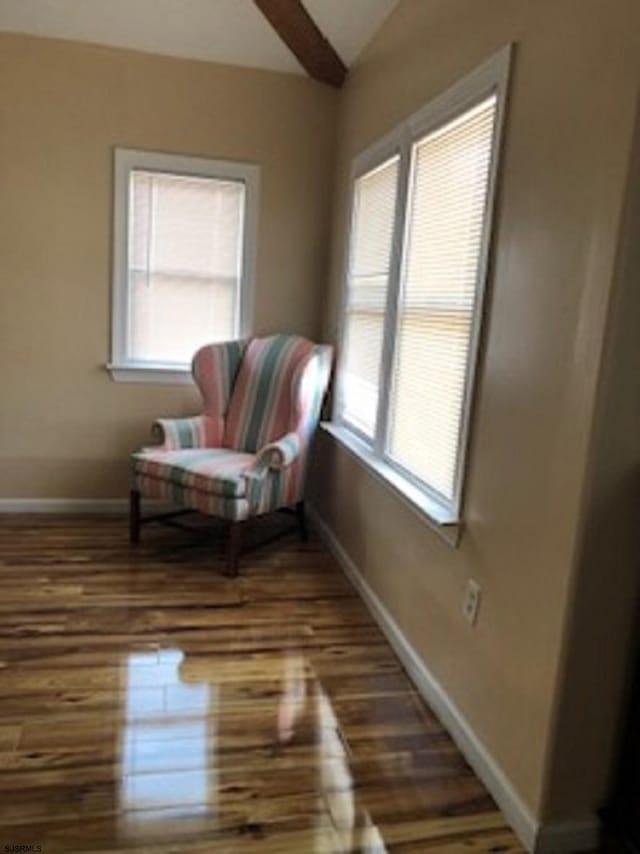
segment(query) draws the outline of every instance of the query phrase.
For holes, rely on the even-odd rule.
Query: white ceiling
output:
[[[279,38],[251,0],[0,0],[0,30],[116,46],[175,56],[297,73],[304,73],[299,63]],[[396,4],[398,0],[304,0],[304,4],[319,27],[349,67]]]

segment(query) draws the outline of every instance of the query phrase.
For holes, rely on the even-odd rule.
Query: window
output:
[[[496,171],[510,53],[506,48],[358,158],[354,166],[351,224],[346,271],[334,432],[440,525],[458,524],[465,456],[486,271]]]
[[[385,315],[388,292],[399,158],[395,156],[358,179],[355,183],[350,265],[347,274],[342,363],[342,418],[370,438],[374,438],[379,400],[381,361]]]
[[[115,379],[174,381],[188,380],[191,358],[200,345],[240,337],[249,333],[255,244],[258,168],[250,165],[117,149],[115,153],[113,319],[111,372]]]

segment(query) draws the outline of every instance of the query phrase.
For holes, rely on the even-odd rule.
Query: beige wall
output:
[[[338,167],[328,335],[335,335],[344,245],[348,169],[354,155],[506,43],[517,42],[506,131],[488,311],[480,369],[466,492],[465,529],[459,549],[451,549],[388,489],[325,433],[320,439],[314,498],[320,512],[430,668],[512,782],[533,815],[581,816],[599,803],[605,786],[601,774],[575,790],[554,791],[549,782],[556,710],[565,676],[559,665],[572,638],[568,626],[582,494],[596,388],[629,156],[639,74],[640,4],[628,0],[403,0],[351,72],[340,102]],[[464,584],[472,576],[480,583],[484,595],[477,627],[466,625],[461,612]],[[570,752],[565,782],[580,773]]]
[[[563,815],[574,801],[588,802],[594,791],[600,791],[617,769],[610,759],[619,752],[620,724],[626,708],[620,703],[637,648],[630,640],[637,635],[638,595],[640,588],[640,427],[637,407],[640,397],[640,120],[636,128],[623,230],[617,264],[588,466],[579,543],[574,572],[574,602],[567,630],[553,740],[547,772],[546,810],[553,815]]]
[[[127,453],[148,439],[149,422],[157,415],[191,413],[197,406],[194,391],[180,386],[114,384],[103,367],[109,356],[112,171],[113,145],[254,162],[262,166],[255,313],[256,332],[289,330],[317,337],[321,324],[321,288],[324,282],[335,128],[336,93],[300,76],[235,68],[58,41],[0,34],[0,392],[0,497],[95,497],[124,495],[127,487]]]

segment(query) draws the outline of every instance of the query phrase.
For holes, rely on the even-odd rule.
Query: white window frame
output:
[[[472,410],[491,244],[493,233],[496,190],[505,116],[512,48],[509,43],[465,77],[428,103],[380,140],[373,144],[354,159],[350,178],[351,198],[338,337],[342,350],[346,331],[346,314],[356,181],[394,156],[400,156],[387,302],[385,315],[380,375],[378,417],[373,441],[342,418],[342,386],[338,370],[332,422],[322,425],[376,475],[389,485],[440,534],[452,545],[457,545],[460,536],[463,497]],[[402,281],[403,258],[408,226],[406,221],[411,183],[412,148],[419,140],[494,94],[496,95],[496,112],[485,216],[476,287],[476,296],[465,381],[465,394],[458,448],[454,497],[449,502],[388,455],[387,448],[389,426],[388,411],[393,378],[393,364]]]
[[[113,265],[112,272],[111,358],[106,367],[114,380],[128,382],[192,383],[189,364],[133,360],[127,356],[127,343],[129,323],[129,286],[128,277],[130,178],[132,172],[139,170],[179,176],[191,176],[244,182],[246,191],[242,235],[242,266],[236,336],[240,338],[250,336],[252,329],[257,241],[257,227],[260,167],[252,164],[115,147],[114,153]]]

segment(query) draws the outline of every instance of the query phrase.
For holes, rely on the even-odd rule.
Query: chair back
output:
[[[202,412],[206,430],[207,445],[212,446],[221,445],[224,437],[226,417],[232,392],[247,344],[245,339],[202,346],[195,354],[192,361],[192,374],[202,396],[204,407]]]
[[[314,428],[328,380],[331,348],[318,346],[302,337],[281,334],[251,340],[246,347],[232,392],[226,421],[223,444],[227,447],[251,453],[255,453],[270,442],[281,438],[290,432],[307,433]]]

